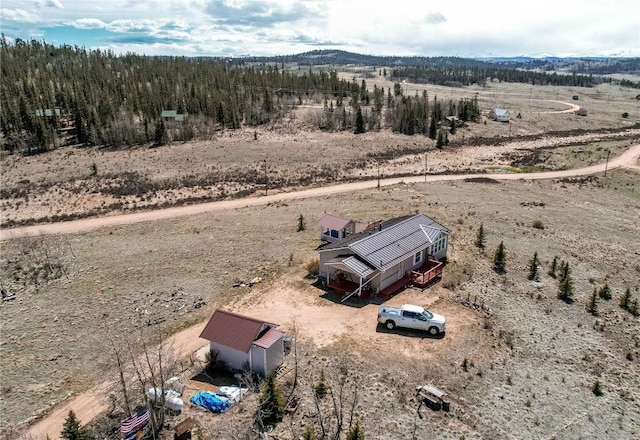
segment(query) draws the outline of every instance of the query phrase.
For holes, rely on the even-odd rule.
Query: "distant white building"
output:
[[[489,114],[489,118],[496,121],[503,122],[509,122],[510,120],[510,114],[508,110],[499,108],[492,108]]]

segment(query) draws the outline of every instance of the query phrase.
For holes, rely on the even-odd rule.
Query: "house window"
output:
[[[418,251],[414,256],[414,266],[422,261],[422,251]]]

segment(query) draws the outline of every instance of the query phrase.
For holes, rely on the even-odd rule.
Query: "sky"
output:
[[[295,54],[318,49],[339,49],[368,55],[491,57],[527,56],[623,56],[640,57],[640,2],[633,0],[510,0],[503,1],[463,0],[201,0],[0,0],[0,27],[7,40],[42,40],[57,45],[65,44],[93,49],[108,49],[119,55],[130,52],[147,55],[198,56],[263,56]]]

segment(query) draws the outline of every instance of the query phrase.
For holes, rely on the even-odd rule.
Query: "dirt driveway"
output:
[[[378,305],[370,303],[357,307],[344,305],[319,296],[317,289],[306,289],[302,292],[287,285],[287,280],[278,280],[277,284],[256,286],[231,306],[226,309],[280,324],[283,330],[290,333],[295,323],[300,338],[311,342],[318,347],[326,346],[346,335],[356,339],[375,341],[377,346],[393,350],[399,347],[398,341],[402,340],[402,355],[413,356],[419,352],[422,360],[431,351],[424,348],[438,348],[434,353],[440,352],[457,339],[456,336],[463,326],[478,325],[478,316],[450,301],[441,301],[446,290],[436,287],[424,292],[412,289],[399,293],[384,304],[398,306],[404,303],[417,303],[447,316],[447,334],[441,338],[405,337],[398,331],[389,332],[379,327],[376,320]],[[86,424],[111,407],[106,390],[110,389],[110,382],[104,382],[64,402],[45,417],[29,427],[26,433],[36,439],[44,438],[47,434],[52,440],[58,439],[69,410],[73,410],[82,423]],[[204,326],[204,322],[175,334],[171,343],[183,358],[191,355],[208,343],[198,337]]]

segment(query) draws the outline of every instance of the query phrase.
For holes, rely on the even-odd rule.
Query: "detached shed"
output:
[[[277,325],[223,310],[216,310],[203,330],[200,337],[210,342],[210,350],[217,353],[217,359],[223,362],[230,368],[236,370],[248,369],[256,374],[267,376],[269,372],[276,370],[284,362],[284,334],[277,329]]]
[[[509,122],[510,120],[510,114],[508,110],[500,108],[492,108],[489,114],[489,118],[496,121],[503,122]]]
[[[330,214],[326,214],[318,221],[318,225],[320,228],[320,239],[326,242],[333,242],[341,240],[355,233],[356,225],[355,221]]]

